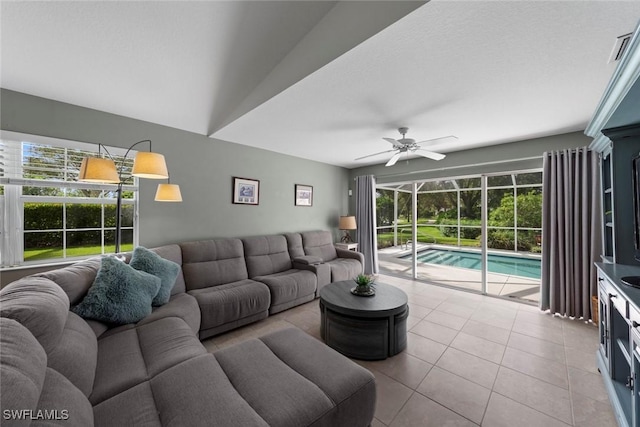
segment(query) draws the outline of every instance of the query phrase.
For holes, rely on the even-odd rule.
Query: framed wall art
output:
[[[232,203],[236,204],[259,205],[259,191],[260,181],[252,179],[237,177],[233,177],[233,190],[232,192],[233,196]]]
[[[295,206],[305,206],[309,207],[313,205],[313,187],[308,185],[295,184]]]

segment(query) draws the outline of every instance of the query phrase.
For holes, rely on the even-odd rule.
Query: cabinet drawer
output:
[[[601,291],[605,291],[602,293],[606,293],[610,302],[615,308],[625,319],[629,319],[629,306],[628,301],[624,295],[619,295],[619,293],[606,277],[599,274],[598,281],[598,285]],[[640,323],[640,320],[637,321]]]

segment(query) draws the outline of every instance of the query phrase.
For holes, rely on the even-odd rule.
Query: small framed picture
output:
[[[313,187],[308,185],[295,184],[295,206],[307,206],[309,207],[313,205]]]
[[[233,177],[233,190],[232,192],[233,196],[232,203],[236,204],[259,205],[259,189],[260,181],[252,179],[236,177]]]

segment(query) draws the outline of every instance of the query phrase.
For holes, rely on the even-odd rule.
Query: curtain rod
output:
[[[508,163],[513,163],[523,161],[534,160],[543,158],[540,156],[534,156],[525,158],[506,160],[492,161],[480,163],[454,166],[440,168],[428,169],[421,170],[401,173],[392,174],[378,175],[372,174],[378,178],[382,178],[398,176],[403,176],[412,175],[430,172],[444,171],[456,169],[460,169],[473,167],[490,165]],[[355,182],[356,177],[352,178]]]

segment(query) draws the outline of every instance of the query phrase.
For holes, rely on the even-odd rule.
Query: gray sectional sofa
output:
[[[169,301],[135,324],[114,325],[79,317],[69,309],[82,301],[92,285],[100,266],[100,259],[92,259],[60,269],[27,277],[8,285],[0,291],[0,349],[2,425],[126,426],[131,425],[218,426],[367,426],[372,422],[375,404],[375,382],[371,373],[298,329],[285,329],[211,353],[207,352],[200,340],[264,318],[269,315],[312,300],[320,287],[334,280],[351,277],[363,270],[361,254],[333,252],[322,242],[331,242],[330,232],[310,232],[239,239],[220,239],[181,243],[153,249],[155,253],[181,266]]]

